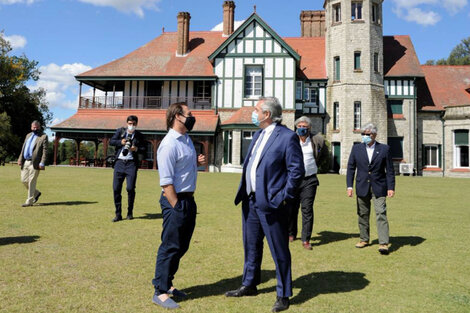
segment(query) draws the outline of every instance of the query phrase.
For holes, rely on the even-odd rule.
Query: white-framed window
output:
[[[354,54],[354,70],[357,71],[361,70],[361,52],[359,51],[355,51]]]
[[[339,118],[340,114],[339,110],[340,110],[339,106],[339,102],[334,102],[333,123],[333,130],[338,130],[339,128]]]
[[[319,102],[318,99],[318,88],[314,87],[309,87],[311,88],[305,88],[304,91],[304,97],[305,103],[307,103],[314,106],[317,106]]]
[[[424,158],[423,163],[425,167],[432,167],[439,168],[440,166],[440,159],[439,155],[440,153],[440,149],[439,145],[425,145],[424,148]]]
[[[361,129],[361,102],[359,101],[355,101],[354,104],[354,130],[358,130]]]
[[[337,23],[341,22],[341,4],[339,3],[333,5],[333,23]]]
[[[351,20],[362,20],[362,1],[353,1],[351,4]]]
[[[469,159],[469,130],[454,130],[454,168],[470,168]]]
[[[372,3],[371,18],[373,23],[375,23],[380,24],[379,11],[379,5],[376,3]]]
[[[250,66],[245,66],[245,87],[244,92],[245,90],[244,97],[247,98],[258,98],[262,96],[263,78],[263,70],[262,66]]]
[[[296,100],[302,100],[302,81],[296,81]]]

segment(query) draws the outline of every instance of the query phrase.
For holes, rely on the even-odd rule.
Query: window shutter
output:
[[[442,146],[440,143],[438,146],[438,167],[443,168],[442,161]]]
[[[422,168],[426,167],[427,163],[428,165],[427,158],[426,147],[423,143],[422,148]]]
[[[469,144],[469,140],[468,136],[469,132],[468,130],[455,130],[454,134],[455,134],[454,140],[455,140],[454,144],[457,145],[467,145]]]

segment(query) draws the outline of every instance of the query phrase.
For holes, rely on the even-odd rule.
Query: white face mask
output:
[[[133,132],[134,131],[136,127],[133,125],[128,125],[128,131]]]

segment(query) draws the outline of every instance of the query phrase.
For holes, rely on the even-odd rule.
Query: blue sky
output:
[[[118,58],[136,49],[161,34],[163,26],[168,31],[176,31],[176,14],[181,11],[188,11],[191,15],[191,30],[211,30],[222,21],[222,1],[215,0],[18,0],[0,0],[0,28],[14,48],[13,54],[25,54],[28,58],[38,61],[42,73],[39,82],[31,84],[30,88],[42,87],[46,89],[49,106],[54,115],[54,124],[75,114],[78,103],[78,82],[74,79],[75,75]],[[385,0],[383,5],[384,35],[410,35],[421,63],[431,59],[446,58],[450,52],[462,39],[470,36],[470,9],[469,0]],[[257,12],[281,37],[294,37],[300,35],[299,15],[301,10],[315,10],[322,9],[324,0],[270,0],[236,1],[235,20],[242,21],[253,12],[253,5],[257,6]]]

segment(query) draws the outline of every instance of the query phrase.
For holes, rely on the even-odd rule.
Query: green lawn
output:
[[[43,195],[34,207],[21,208],[27,193],[20,182],[18,166],[8,165],[0,168],[1,201],[0,206],[0,312],[147,312],[164,311],[151,303],[156,250],[159,246],[162,220],[158,203],[159,193],[157,171],[139,171],[134,219],[113,224],[112,169],[49,167],[39,177],[38,186]],[[354,248],[358,234],[355,199],[346,197],[345,176],[321,175],[315,206],[314,247],[312,251],[304,251],[299,240],[291,244],[294,293],[289,312],[470,312],[470,180],[442,178],[397,177],[397,197],[387,200],[392,244],[390,256],[382,256],[377,251],[377,241],[370,247],[361,250]],[[257,297],[237,299],[223,296],[224,292],[240,286],[243,262],[240,208],[233,205],[233,199],[240,178],[239,174],[199,173],[196,199],[198,207],[197,225],[189,251],[183,259],[174,284],[189,293],[189,299],[181,303],[181,312],[269,312],[275,299],[275,278],[274,265],[266,244],[260,293]],[[371,223],[371,238],[376,239],[375,223]]]

